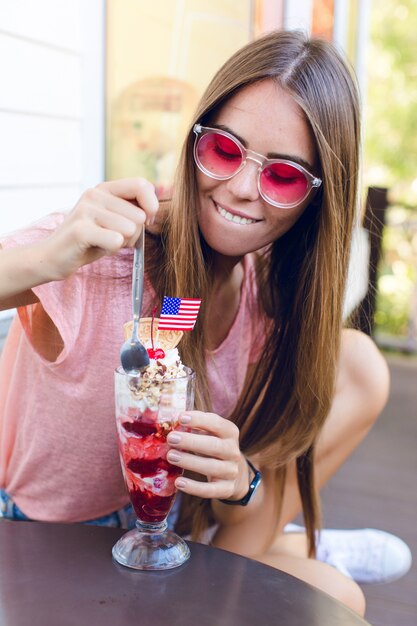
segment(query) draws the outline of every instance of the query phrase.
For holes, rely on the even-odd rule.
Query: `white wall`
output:
[[[284,11],[283,22],[284,28],[288,30],[295,29],[301,29],[309,33],[311,32],[312,20],[313,0],[285,0],[284,5]]]
[[[5,233],[20,227],[54,210],[69,208],[74,204],[83,189],[104,179],[104,26],[105,0],[1,0],[0,5],[0,233]]]

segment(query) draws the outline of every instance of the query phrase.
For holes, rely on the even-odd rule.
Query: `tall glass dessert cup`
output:
[[[136,528],[126,533],[114,546],[112,552],[114,559],[122,565],[140,570],[162,570],[177,567],[189,559],[190,551],[185,541],[167,527],[166,519],[173,505],[176,496],[175,479],[182,474],[182,469],[172,465],[165,459],[169,448],[166,438],[171,430],[185,430],[179,423],[179,417],[182,412],[193,408],[194,400],[195,378],[194,371],[182,365],[181,376],[174,378],[164,378],[163,370],[158,373],[147,371],[138,376],[127,375],[120,367],[115,372],[116,419],[122,470],[129,495],[137,517]]]

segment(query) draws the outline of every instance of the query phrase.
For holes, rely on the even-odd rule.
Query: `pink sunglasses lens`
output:
[[[220,178],[231,176],[237,171],[242,162],[242,153],[239,146],[230,138],[219,133],[210,132],[201,136],[198,141],[196,148],[196,155],[199,163],[208,173]]]
[[[273,163],[262,170],[260,178],[260,184],[263,194],[271,201],[284,205],[291,205],[301,201],[306,196],[308,189],[308,183],[307,179],[303,173],[295,167],[290,164],[282,163]]]

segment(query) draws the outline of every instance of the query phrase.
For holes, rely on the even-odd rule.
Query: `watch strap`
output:
[[[254,474],[254,476],[249,485],[248,491],[242,499],[238,500],[233,500],[219,499],[220,502],[227,505],[235,505],[246,506],[250,501],[262,480],[262,476],[260,471],[256,469],[254,465],[245,457],[246,462]]]

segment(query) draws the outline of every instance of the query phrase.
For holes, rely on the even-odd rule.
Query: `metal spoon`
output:
[[[131,374],[138,373],[150,364],[150,362],[147,350],[139,340],[138,329],[142,304],[143,292],[144,270],[144,235],[145,227],[144,225],[142,231],[135,245],[132,282],[132,295],[133,325],[131,338],[123,343],[120,350],[120,356],[122,367],[126,373]]]

